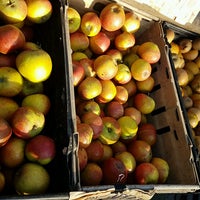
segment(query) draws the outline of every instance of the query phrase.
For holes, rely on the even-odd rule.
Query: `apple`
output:
[[[141,92],[146,93],[151,92],[154,86],[154,82],[155,84],[154,78],[150,75],[146,80],[140,81],[136,81],[137,89]]]
[[[49,97],[45,94],[41,94],[37,93],[38,94],[32,94],[27,96],[22,99],[21,106],[27,106],[32,107],[43,113],[46,116],[49,111],[51,106],[51,102]]]
[[[100,18],[102,26],[105,30],[110,31],[115,31],[119,29],[124,25],[125,19],[125,15],[124,8],[120,5],[117,3],[109,3],[101,10],[100,14]]]
[[[80,175],[81,177],[81,185],[86,186],[96,186],[100,184],[102,179],[103,175],[101,167],[97,164],[95,163],[88,163],[84,169],[81,173]]]
[[[6,167],[9,168],[15,168],[21,165],[25,160],[25,156],[24,154],[26,142],[24,139],[13,136],[12,136],[4,146],[0,148],[1,164]]]
[[[122,85],[116,85],[116,94],[114,98],[114,100],[119,102],[121,104],[125,104],[128,100],[128,92],[126,88]]]
[[[126,116],[130,116],[131,117],[136,121],[137,125],[139,125],[141,121],[141,116],[142,118],[141,113],[141,112],[134,107],[126,107],[124,110],[124,115]]]
[[[25,37],[21,30],[15,26],[10,24],[8,24],[0,26],[0,53],[5,54],[11,53],[12,52],[18,50],[24,46],[25,42]]]
[[[81,17],[77,10],[71,7],[68,7],[67,10],[67,19],[69,26],[69,33],[73,33],[77,31],[79,29],[81,22]]]
[[[112,145],[109,145],[103,144],[103,147],[104,151],[103,156],[101,160],[102,163],[103,161],[108,159],[112,157],[113,157],[113,152],[111,146]]]
[[[122,84],[122,85],[127,83],[131,80],[132,76],[131,72],[128,66],[124,64],[118,64],[118,69],[117,73],[114,78],[114,81],[118,84]]]
[[[79,168],[81,172],[86,166],[88,162],[88,158],[87,153],[85,149],[86,148],[78,148],[78,154]]]
[[[108,31],[103,28],[100,30],[107,35],[111,42],[112,44],[114,41],[114,40],[116,37],[118,35],[123,32],[121,31],[123,30],[119,29],[115,31]]]
[[[79,104],[78,105],[77,110],[77,114],[81,117],[84,113],[91,112],[96,113],[94,114],[100,115],[101,109],[98,103],[93,100],[86,100],[88,101],[84,101]]]
[[[115,63],[115,64],[119,64],[123,62],[122,60],[123,58],[122,52],[117,49],[109,49],[104,53],[107,55],[111,56]]]
[[[11,97],[13,97],[19,94],[22,89],[23,83],[23,79],[21,75],[15,68],[9,67],[0,67],[0,80],[1,78],[0,87],[0,96]]]
[[[136,160],[136,162],[140,163],[145,162],[150,162],[150,161],[152,157],[152,150],[150,145],[146,142],[142,140],[140,140],[136,139],[138,140],[133,140],[132,142],[128,144],[128,151],[133,155]]]
[[[100,31],[101,29],[101,22],[99,17],[96,13],[92,11],[87,11],[89,12],[84,13],[81,18],[81,29],[83,33],[90,37],[96,36]]]
[[[90,144],[92,141],[93,134],[93,130],[89,124],[83,123],[78,123],[77,126],[77,130],[79,138],[79,147],[82,148],[87,148]]]
[[[110,145],[113,144],[119,140],[121,132],[121,128],[119,123],[115,118],[106,116],[104,117],[102,117],[103,125],[103,129],[99,137],[99,140],[104,144]]]
[[[123,87],[125,87],[127,89],[128,93],[128,97],[130,97],[134,95],[135,93],[136,95],[137,89],[136,84],[134,80],[132,78],[128,83],[124,84],[123,83]]]
[[[152,146],[153,145],[156,143],[157,134],[155,133],[157,133],[156,129],[154,125],[150,123],[145,123],[143,124],[142,124],[139,126],[137,134],[138,138],[138,139],[146,141],[148,144]]]
[[[98,138],[100,134],[103,129],[103,125],[102,118],[97,114],[93,112],[88,112],[84,113],[81,117],[81,121],[84,123],[86,123],[90,125],[93,130],[93,137],[91,138],[96,139]]]
[[[113,153],[113,154],[117,154],[122,152],[127,151],[127,149],[126,144],[119,140],[117,142],[111,145],[111,146]]]
[[[25,155],[28,160],[32,162],[36,162],[42,165],[46,165],[50,163],[54,158],[56,153],[56,148],[54,140],[48,136],[42,135],[37,135],[29,140],[26,145],[25,150]]]
[[[120,116],[122,117],[118,118],[118,122],[120,125],[121,129],[121,133],[120,137],[124,140],[129,140],[135,137],[137,133],[138,129],[138,126],[135,120],[129,116]]]
[[[166,160],[163,159],[158,157],[153,157],[151,161],[151,165],[152,163],[157,169],[159,174],[158,183],[162,184],[165,183],[169,175],[169,165]]]
[[[94,60],[89,58],[84,58],[80,60],[80,62],[83,67],[85,72],[85,76],[94,77],[96,74],[95,70],[94,72],[94,67],[93,66]]]
[[[25,1],[24,0],[20,0],[12,1],[2,0],[0,6],[0,18],[4,20],[4,22],[9,23],[7,24],[12,24],[24,21],[27,15],[27,5]]]
[[[134,52],[130,51],[130,52],[124,55],[123,60],[124,64],[128,66],[130,69],[131,67],[131,66],[133,63],[134,62],[138,59],[139,59],[139,56]]]
[[[52,5],[50,1],[48,0],[26,0],[27,6],[27,18],[30,22],[38,24],[45,23],[47,21],[48,21],[52,14]]]
[[[78,51],[77,52],[73,52],[71,55],[72,59],[72,61],[79,61],[84,58],[88,58],[88,57],[85,53]]]
[[[84,33],[77,31],[75,32],[70,34],[70,45],[73,52],[86,50],[89,46],[89,40],[88,35],[87,37]]]
[[[51,57],[48,52],[42,49],[38,49],[36,50],[26,50],[22,51],[17,55],[16,60],[16,66],[18,70],[22,76],[30,81],[35,83],[44,81],[48,79],[51,74],[52,70],[52,61]]]
[[[8,97],[0,97],[0,118],[2,118],[9,122],[10,122],[11,119],[13,114],[19,107],[18,103],[13,99]]]
[[[12,129],[9,124],[5,119],[1,118],[0,119],[0,147],[4,146],[6,144],[10,138],[12,134]]]
[[[125,20],[124,24],[122,28],[122,30],[130,33],[134,33],[137,32],[140,27],[140,25],[141,19],[133,12],[126,12],[125,15]]]
[[[88,147],[87,146],[86,150],[88,157],[88,161],[93,162],[98,162],[102,160],[104,154],[104,150],[103,145],[99,140],[92,140],[92,141]]]
[[[23,80],[23,84],[22,89],[20,92],[20,96],[24,97],[29,95],[39,93],[43,93],[44,91],[44,86],[43,82],[34,83],[24,78]]]
[[[117,119],[123,116],[124,114],[124,108],[122,104],[117,101],[113,101],[115,100],[112,101],[107,103],[105,108],[106,114],[106,115],[114,118]]]
[[[115,46],[118,50],[123,51],[125,51],[129,49],[134,46],[135,42],[135,38],[133,34],[128,32],[122,32],[121,34],[117,35],[114,41]]]
[[[152,112],[155,108],[155,103],[154,99],[146,94],[142,93],[137,93],[135,96],[133,102],[134,100],[134,104],[136,108],[137,109],[143,114],[148,114]]]
[[[136,168],[134,172],[135,179],[136,183],[141,184],[154,184],[158,183],[159,174],[157,169],[153,164],[149,163],[145,163],[147,162],[143,163],[142,163],[136,166]]]
[[[43,113],[33,108],[29,107],[19,107],[15,112],[12,117],[11,122],[11,126],[13,130],[13,133],[17,136],[24,139],[28,139],[33,137],[37,135],[43,130],[45,123],[45,118]]]
[[[14,185],[15,190],[18,194],[25,195],[36,195],[41,194],[46,192],[49,186],[50,182],[50,176],[47,170],[41,165],[36,163],[26,162],[18,168],[14,175],[13,183]]]
[[[91,51],[92,49],[92,52],[98,55],[102,54],[106,52],[110,46],[110,40],[106,34],[102,32],[99,32],[97,35],[90,37],[89,41],[90,45],[89,44]]]
[[[8,54],[4,55],[6,54],[0,54],[0,67],[4,67],[7,66],[11,67],[15,67],[15,63],[16,55],[14,54],[10,54],[12,53]]]
[[[115,159],[116,158],[122,161],[128,173],[130,173],[134,171],[136,167],[136,161],[134,157],[130,152],[126,151],[118,153],[115,155]]]
[[[27,41],[29,42],[25,42],[24,47],[23,45],[22,50],[37,50],[42,48],[37,44],[33,42]]]
[[[127,179],[127,172],[126,168],[121,160],[120,160],[116,158],[112,157],[104,161],[102,164],[103,180],[102,180],[104,184],[109,185],[123,184],[126,183]]]
[[[100,94],[95,98],[96,101],[100,103],[107,103],[114,99],[115,95],[116,97],[116,91],[117,93],[116,87],[112,80],[100,80],[101,86],[102,86],[102,90]]]
[[[87,100],[93,99],[94,98],[101,94],[102,90],[102,85],[100,81],[101,80],[99,80],[95,77],[86,77],[78,86],[78,93],[81,98]]]
[[[83,66],[80,62],[76,61],[72,61],[73,73],[73,84],[75,87],[84,79],[85,75],[85,71]]]

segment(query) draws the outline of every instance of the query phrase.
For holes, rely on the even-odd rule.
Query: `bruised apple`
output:
[[[104,151],[103,144],[98,140],[93,140],[90,144],[86,149],[87,154],[88,158],[88,161],[95,162],[101,161],[104,155]]]
[[[103,179],[104,180],[102,180],[104,184],[114,185],[117,184],[122,184],[126,183],[127,179],[127,170],[125,166],[122,161],[116,158],[113,157],[106,160],[102,163]]]
[[[128,150],[135,158],[138,163],[146,162],[150,162],[150,161],[152,157],[152,150],[150,145],[146,142],[142,140],[140,140],[136,139],[138,140],[133,140],[128,146]]]
[[[24,139],[28,139],[33,137],[37,135],[43,130],[45,123],[45,118],[43,113],[35,109],[30,107],[26,107],[22,106],[17,109],[13,115],[11,121],[11,126],[13,130],[13,133],[19,137]]]
[[[101,80],[99,80],[95,77],[86,77],[78,86],[78,93],[82,99],[89,100],[94,98],[101,94],[102,90],[102,85],[100,81]]]
[[[15,26],[10,24],[8,24],[0,26],[0,53],[5,54],[11,53],[12,52],[16,50],[18,50],[24,46],[25,42],[25,37],[23,33],[20,29]]]
[[[81,116],[81,121],[84,123],[86,123],[90,125],[93,130],[93,137],[91,138],[96,139],[98,138],[100,134],[103,129],[103,123],[102,119],[99,115],[92,112],[87,112]]]
[[[109,144],[107,145],[113,144],[119,140],[121,132],[121,128],[119,123],[115,118],[106,116],[104,117],[102,117],[103,123],[103,129],[99,137],[99,140],[104,144]]]
[[[83,123],[78,123],[77,126],[77,130],[79,134],[79,144],[80,148],[85,148],[89,146],[92,140],[93,134],[93,130],[89,124]]]
[[[102,179],[103,175],[101,167],[97,164],[92,162],[90,164],[89,162],[81,173],[81,184],[85,186],[94,186],[99,185]]]
[[[100,18],[102,26],[105,30],[110,31],[115,31],[119,29],[124,25],[125,19],[125,15],[124,8],[120,5],[117,3],[109,3],[111,4],[107,4],[100,13]]]
[[[135,178],[136,183],[141,184],[154,184],[158,183],[159,175],[157,168],[156,168],[153,164],[149,163],[144,162],[146,163],[142,163],[138,165],[137,166],[134,172]]]
[[[42,165],[46,165],[48,164],[54,159],[56,151],[55,143],[53,139],[47,136],[43,135],[37,135],[28,141],[25,148],[25,153],[26,157],[29,161],[36,162]]]
[[[0,147],[4,146],[6,144],[10,138],[12,134],[12,129],[9,124],[5,119],[1,118],[0,119]]]

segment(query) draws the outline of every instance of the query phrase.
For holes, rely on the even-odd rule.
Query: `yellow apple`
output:
[[[27,14],[27,5],[25,1],[23,0],[1,0],[0,5],[0,18],[4,20],[5,22],[10,23],[16,23],[21,22],[26,18]]]
[[[34,23],[38,23],[38,24],[46,22],[51,16],[52,12],[52,5],[50,1],[48,0],[26,0],[27,4],[27,16],[28,20]]]
[[[80,15],[77,10],[71,7],[68,7],[67,11],[67,15],[69,27],[69,32],[72,33],[73,33],[79,29],[81,23],[81,19]]]

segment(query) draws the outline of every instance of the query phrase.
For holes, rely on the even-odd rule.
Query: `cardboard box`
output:
[[[122,5],[123,5],[126,10],[133,10],[142,18],[140,30],[136,34],[136,43],[140,44],[146,41],[153,41],[159,46],[161,53],[161,58],[159,62],[152,65],[153,71],[152,75],[155,80],[155,86],[153,90],[149,95],[155,99],[156,103],[155,111],[148,116],[148,121],[153,123],[156,127],[158,135],[157,143],[153,148],[153,152],[155,156],[160,156],[165,159],[166,159],[170,167],[170,172],[168,180],[165,184],[137,185],[125,185],[121,187],[118,187],[114,185],[104,185],[85,187],[80,184],[79,174],[78,161],[76,163],[76,170],[74,175],[75,179],[72,185],[72,190],[70,193],[70,199],[77,199],[81,198],[86,199],[110,199],[114,198],[121,199],[129,199],[134,198],[149,199],[156,193],[182,193],[193,192],[199,189],[199,180],[195,160],[195,156],[192,151],[193,145],[188,135],[182,110],[177,91],[169,56],[169,49],[165,42],[164,35],[161,22],[151,18],[148,14],[142,16],[140,12],[136,12],[137,9],[133,8],[130,1],[115,1]],[[98,12],[97,10],[111,1],[97,1],[93,0],[89,1],[80,0],[75,2],[71,1],[65,6],[75,7],[82,15],[85,11],[94,10]],[[77,135],[76,124],[74,124],[74,141],[78,142],[77,139]],[[76,110],[75,105],[72,104],[72,119],[76,119],[74,115]],[[66,43],[68,47],[68,54],[71,53],[69,40],[69,35],[67,37]],[[71,90],[75,89],[70,79]],[[69,34],[67,25],[65,27],[66,34]],[[69,55],[69,63],[72,61]],[[77,152],[78,146],[74,146]],[[75,102],[74,98],[71,102]],[[72,64],[68,66],[71,68]]]

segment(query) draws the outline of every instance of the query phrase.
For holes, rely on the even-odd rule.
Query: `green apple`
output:
[[[69,32],[72,33],[76,32],[79,28],[81,23],[81,17],[77,10],[71,7],[68,7],[67,11],[67,15],[69,26]]]
[[[1,67],[0,70],[0,96],[11,97],[13,97],[20,93],[20,92],[22,89],[23,83],[23,79],[19,72],[15,69],[10,67]]]
[[[26,0],[1,0],[0,7],[0,18],[4,20],[5,22],[10,23],[16,23],[21,22],[26,18],[27,14],[27,5],[25,1]]]

